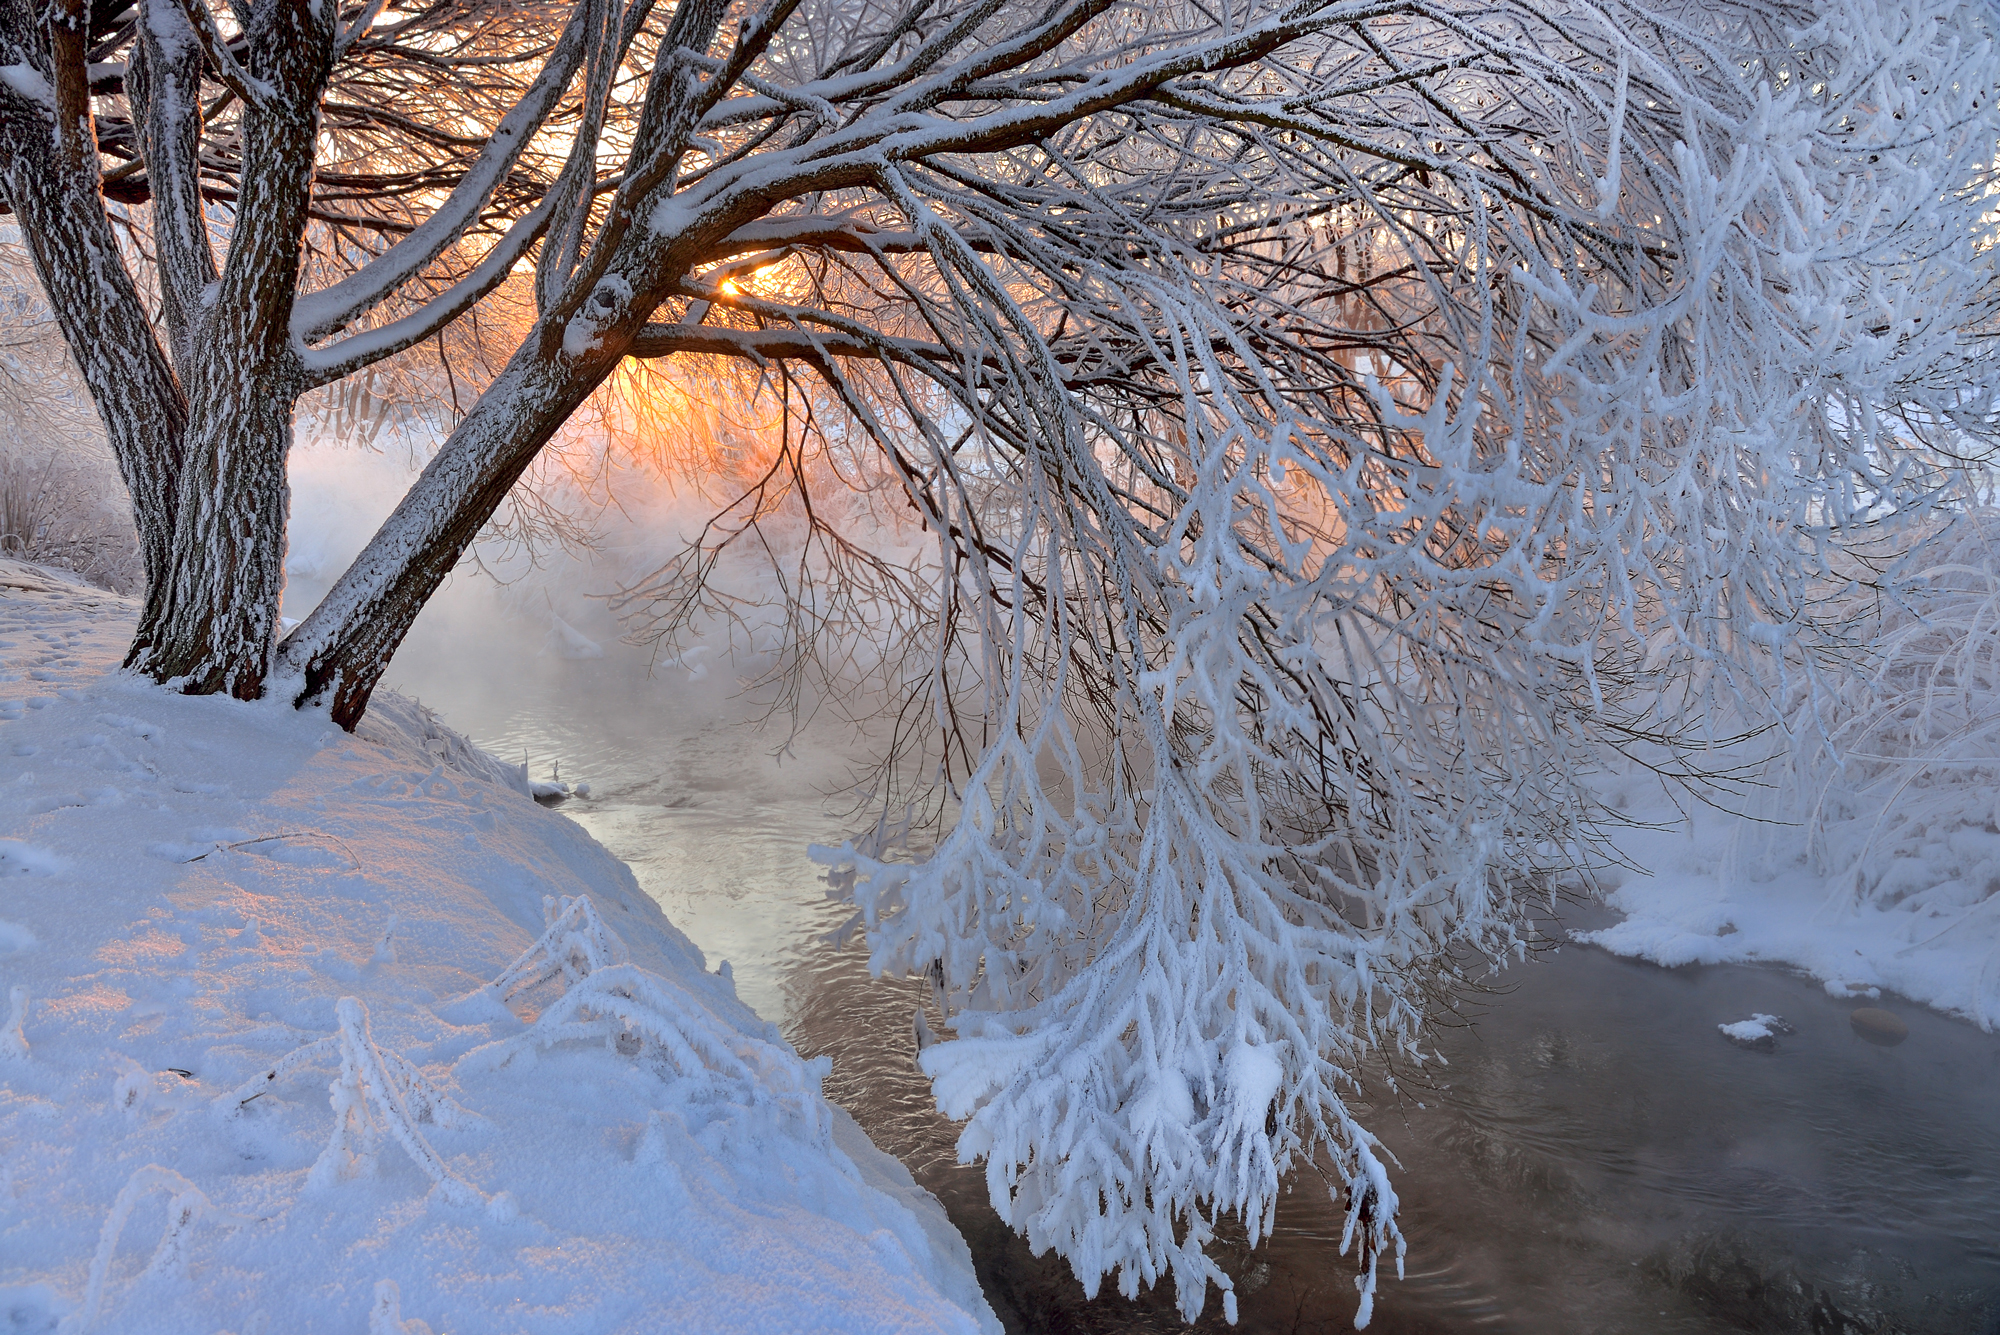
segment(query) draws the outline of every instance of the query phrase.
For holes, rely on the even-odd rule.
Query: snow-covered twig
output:
[[[215,1210],[206,1195],[180,1174],[161,1165],[148,1165],[134,1172],[117,1195],[101,1229],[98,1246],[91,1262],[82,1303],[64,1319],[58,1329],[66,1335],[81,1335],[94,1327],[102,1309],[111,1262],[132,1212],[144,1197],[155,1191],[170,1191],[165,1229],[143,1274],[150,1277],[174,1273],[185,1263],[190,1228],[203,1217],[213,1214],[234,1225],[246,1222],[242,1217]]]
[[[383,1279],[376,1284],[369,1316],[368,1335],[431,1335],[431,1330],[427,1323],[415,1318],[406,1319],[401,1316],[399,1287],[393,1280]]]
[[[545,928],[543,935],[485,987],[503,1001],[560,973],[568,986],[598,970],[629,961],[629,951],[620,937],[598,916],[588,894],[574,897],[543,897]]]
[[[403,1056],[374,1044],[366,1007],[355,998],[342,998],[335,1006],[340,1028],[335,1035],[305,1044],[214,1102],[225,1113],[233,1113],[270,1091],[287,1075],[308,1064],[338,1059],[341,1073],[329,1089],[336,1122],[330,1141],[311,1170],[311,1182],[326,1186],[344,1177],[372,1171],[383,1132],[390,1134],[451,1204],[470,1204],[482,1199],[480,1192],[454,1175],[418,1129],[420,1123],[454,1129],[480,1125],[483,1120],[449,1098]]]
[[[220,851],[231,851],[244,847],[270,842],[294,839],[319,839],[337,844],[349,859],[354,869],[358,870],[362,865],[358,857],[347,843],[339,837],[326,832],[314,830],[294,830],[275,833],[242,840],[227,842],[218,842],[213,848],[184,860],[190,863],[202,860]]]
[[[790,1051],[740,1031],[714,1015],[694,993],[680,984],[628,962],[599,968],[576,981],[543,1012],[528,1032],[475,1050],[460,1059],[460,1068],[498,1070],[521,1056],[567,1042],[598,1043],[619,1054],[654,1061],[677,1079],[730,1084],[735,1095],[747,1102],[774,1101],[810,1133],[823,1140],[831,1133],[830,1115],[808,1065],[800,1062]]]
[[[394,1138],[448,1204],[471,1205],[485,1200],[479,1190],[454,1174],[418,1130],[416,1121],[436,1119],[439,1111],[453,1107],[404,1061],[380,1050],[373,1042],[365,1006],[355,998],[342,998],[337,1004],[341,1074],[329,1089],[336,1123],[332,1136],[308,1176],[309,1185],[330,1186],[347,1177],[372,1173],[384,1131]]]

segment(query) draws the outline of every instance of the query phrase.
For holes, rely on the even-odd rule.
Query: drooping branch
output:
[[[109,226],[96,162],[155,210],[132,234],[152,246],[190,410],[166,621],[200,639],[186,681],[251,693],[270,649],[292,398],[481,322],[485,352],[508,354],[379,534],[279,650],[284,690],[352,727],[414,618],[565,421],[630,358],[743,366],[742,393],[780,398],[769,463],[681,558],[641,585],[672,629],[727,600],[710,586],[730,545],[771,538],[794,671],[826,598],[857,626],[894,625],[895,736],[882,801],[920,787],[927,851],[863,843],[838,868],[884,969],[930,971],[956,1031],[925,1060],[1012,1225],[1126,1285],[1173,1275],[1190,1315],[1224,1275],[1202,1251],[1223,1211],[1266,1229],[1284,1172],[1324,1150],[1344,1184],[1367,1279],[1401,1248],[1384,1159],[1348,1105],[1368,1050],[1422,1057],[1422,1025],[1467,959],[1517,945],[1522,885],[1592,838],[1576,768],[1658,644],[1723,680],[1744,669],[1743,643],[1810,633],[1803,575],[1834,523],[1938,495],[1944,473],[1888,422],[1993,426],[1961,401],[1973,333],[1994,309],[1991,16],[1957,0],[1917,0],[1924,21],[1890,32],[1866,0],[1674,10],[1610,0],[1551,10],[1513,0],[1257,0],[1222,10],[1124,0],[684,1],[656,17],[646,4],[357,4],[306,19],[278,0],[248,0],[227,42],[192,0],[198,60],[62,9],[1,55],[0,173],[9,199],[38,184],[23,154],[68,155],[70,185],[21,211],[32,227]],[[840,486],[893,507],[924,545],[900,570],[832,516]],[[137,42],[125,110],[88,63]],[[114,351],[164,365],[134,295]],[[26,148],[12,109],[78,130]],[[781,514],[806,536],[795,550],[759,526]],[[202,278],[211,234],[227,259]]]

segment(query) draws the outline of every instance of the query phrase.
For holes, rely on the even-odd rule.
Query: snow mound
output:
[[[1719,1024],[1717,1028],[1724,1038],[1739,1046],[1761,1051],[1775,1051],[1777,1037],[1795,1034],[1796,1028],[1779,1016],[1755,1012],[1748,1020]]]
[[[525,772],[481,753],[416,704],[383,693],[355,736],[286,707],[174,696],[116,673],[132,605],[26,570],[0,591],[0,745],[34,762],[0,787],[0,854],[7,872],[0,973],[9,1020],[0,1040],[0,1306],[18,1329],[190,1331],[994,1331],[999,1327],[978,1293],[967,1251],[938,1206],[819,1092],[825,1064],[803,1062],[639,891],[629,872],[573,823],[529,800]]]
[[[1786,829],[1774,837],[1766,825],[1699,810],[1677,832],[1635,831],[1621,837],[1622,851],[1650,873],[1629,875],[1606,902],[1626,919],[1607,928],[1573,933],[1575,941],[1669,967],[1697,964],[1757,964],[1790,966],[1822,982],[1830,995],[1840,999],[1874,998],[1891,992],[1992,1029],[2000,1019],[2000,979],[1992,936],[1972,930],[1938,934],[1929,921],[1896,906],[1828,903],[1837,893],[1827,876],[1796,855],[1784,856]]]

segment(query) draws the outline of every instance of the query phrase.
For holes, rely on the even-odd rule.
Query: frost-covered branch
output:
[[[454,1173],[421,1133],[420,1122],[460,1128],[479,1121],[443,1094],[407,1060],[374,1044],[366,1008],[353,998],[343,998],[335,1005],[339,1028],[335,1035],[303,1046],[215,1102],[225,1114],[237,1114],[301,1066],[334,1060],[341,1072],[329,1088],[334,1116],[333,1134],[308,1175],[312,1186],[330,1186],[355,1175],[373,1174],[383,1134],[393,1137],[449,1205],[470,1205],[483,1201],[482,1193]]]
[[[588,895],[569,897],[544,897],[545,933],[485,987],[504,1002],[517,993],[560,975],[569,986],[596,971],[629,962],[629,952],[623,941],[597,914]]]
[[[1518,950],[1526,906],[1599,837],[1582,775],[1665,677],[1751,697],[1822,638],[1817,590],[1843,542],[1880,517],[1956,502],[1962,466],[1993,443],[1995,53],[1991,13],[1961,0],[1676,6],[1628,0],[1257,0],[1223,10],[1136,0],[630,3],[381,9],[369,25],[253,0],[228,54],[286,106],[178,102],[141,137],[186,144],[175,175],[148,169],[158,235],[189,261],[159,287],[188,317],[184,452],[166,544],[163,650],[134,660],[191,690],[283,691],[353,727],[408,627],[548,441],[627,365],[748,368],[736,385],[778,408],[767,456],[684,553],[624,596],[641,632],[669,636],[741,610],[711,580],[732,551],[775,554],[789,698],[833,629],[886,626],[895,741],[882,761],[883,831],[907,807],[906,833],[828,854],[884,970],[933,976],[951,1029],[923,1058],[1007,1218],[1096,1284],[1174,1280],[1190,1317],[1225,1278],[1202,1251],[1223,1212],[1263,1235],[1286,1173],[1322,1161],[1342,1183],[1365,1296],[1402,1246],[1385,1162],[1351,1108],[1369,1053],[1422,1062],[1425,1019],[1468,974]],[[489,361],[476,401],[327,600],[273,651],[284,453],[299,392],[461,331],[479,312]],[[0,176],[48,261],[77,350],[108,418],[163,364],[100,196],[136,152],[115,96],[92,94],[84,55],[132,40],[116,22],[58,40],[14,22],[1,55],[11,105],[97,106],[95,147],[0,126]],[[562,972],[570,985],[548,1034],[649,1044],[678,1070],[744,1059],[655,1021],[661,1003],[570,908],[502,990]],[[922,533],[921,555],[889,557],[839,518],[889,508]],[[199,285],[194,196],[228,203],[216,280]],[[64,267],[108,274],[117,321],[90,312]],[[22,195],[60,157],[64,190]]]

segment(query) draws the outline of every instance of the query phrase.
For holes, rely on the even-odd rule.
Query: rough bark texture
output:
[[[203,311],[203,293],[219,277],[203,210],[197,161],[199,156],[202,56],[192,28],[174,0],[142,0],[142,15],[126,85],[141,149],[148,167],[162,300],[174,362],[181,376],[189,375],[194,359],[193,347]]]
[[[94,399],[132,501],[149,590],[131,653],[134,660],[150,649],[162,631],[166,582],[178,510],[178,480],[188,408],[129,274],[119,259],[119,247],[102,202],[100,170],[86,79],[88,16],[82,5],[55,5],[43,12],[19,0],[0,10],[0,29],[19,53],[41,56],[53,102],[42,103],[0,85],[0,189],[18,217],[30,256],[71,352]]]
[[[200,60],[194,32],[163,0],[150,0],[144,60],[149,88],[143,137],[165,159],[182,159],[182,169],[155,169],[156,227],[169,321],[190,403],[171,557],[166,573],[161,632],[133,665],[192,694],[226,692],[246,700],[261,696],[276,638],[288,500],[285,466],[296,400],[306,385],[289,334],[313,176],[317,100],[331,64],[331,25],[306,6],[266,5],[255,10],[246,35],[251,75],[271,91],[263,106],[244,119],[242,188],[228,261],[216,278],[195,182],[185,168],[194,147],[190,72]]]

